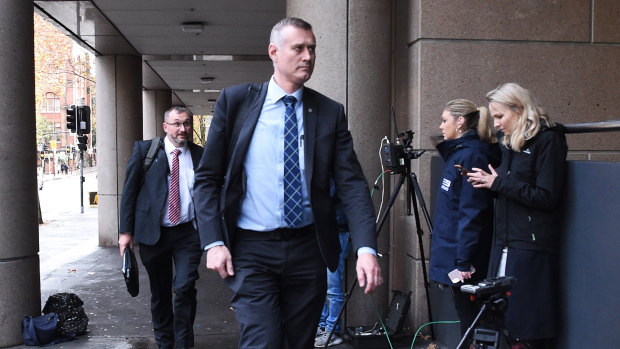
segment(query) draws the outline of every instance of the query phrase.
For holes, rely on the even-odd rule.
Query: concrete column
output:
[[[99,56],[96,63],[97,75],[97,91],[98,113],[97,126],[98,168],[99,246],[116,246],[118,241],[118,236],[120,201],[125,175],[126,166],[132,151],[134,142],[142,138],[142,103],[140,86],[142,81],[141,70],[141,58],[136,56]]]
[[[170,90],[147,90],[142,92],[143,100],[143,139],[151,139],[155,137],[164,135],[162,124],[164,121],[164,114],[166,110],[170,108],[172,101],[172,94]]]
[[[381,167],[377,155],[381,139],[390,133],[391,59],[391,16],[392,6],[390,1],[363,0],[352,2],[344,0],[287,0],[287,15],[303,18],[312,24],[317,42],[317,59],[313,76],[307,85],[345,105],[356,151],[370,187],[381,172]],[[367,296],[357,287],[348,305],[346,326],[371,325],[377,321],[371,298]],[[389,229],[384,229],[379,236],[379,252],[385,255],[381,262],[385,284],[372,296],[380,314],[385,314],[388,304],[390,281],[389,245],[390,238]],[[355,281],[355,258],[349,258],[347,270],[347,288]],[[375,193],[373,198],[377,212],[381,200],[380,193]]]
[[[3,168],[0,175],[0,347],[7,347],[21,344],[23,340],[21,329],[21,320],[24,315],[40,315],[41,309],[40,277],[39,272],[38,206],[36,170],[36,150],[34,90],[33,9],[32,1],[1,1],[0,6],[0,79],[3,83],[0,87],[0,107],[3,112],[0,116],[0,157]]]

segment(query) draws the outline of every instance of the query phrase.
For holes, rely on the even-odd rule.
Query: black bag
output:
[[[131,248],[127,247],[125,250],[123,258],[123,264],[122,271],[126,286],[129,293],[132,297],[136,297],[139,293],[139,271],[137,262],[135,254]]]
[[[389,310],[385,321],[385,325],[387,329],[388,335],[393,335],[397,333],[401,330],[409,308],[411,301],[411,291],[404,293],[400,291],[396,290],[393,291],[393,295]]]
[[[42,316],[35,317],[29,316],[24,316],[22,323],[22,328],[24,343],[26,345],[32,346],[49,344],[56,338],[58,321],[58,315],[54,313],[49,313]]]
[[[47,314],[52,312],[58,314],[58,326],[57,328],[59,337],[74,337],[86,332],[89,320],[83,308],[83,302],[75,293],[57,293],[48,298],[43,309],[43,313]]]

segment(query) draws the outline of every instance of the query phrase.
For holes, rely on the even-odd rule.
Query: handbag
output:
[[[22,321],[22,328],[24,343],[25,345],[34,346],[43,345],[51,343],[56,339],[58,320],[58,315],[54,313],[49,313],[38,317],[26,316],[25,315]]]
[[[133,251],[130,247],[127,247],[124,252],[123,259],[122,273],[126,284],[127,290],[132,297],[136,297],[139,293],[139,271],[137,261],[135,255]]]

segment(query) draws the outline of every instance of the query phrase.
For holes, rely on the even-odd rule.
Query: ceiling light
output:
[[[206,83],[213,82],[215,78],[213,77],[201,77],[200,80],[201,83]]]
[[[204,27],[204,23],[200,22],[185,22],[181,24],[181,28],[183,32],[190,33],[200,33],[203,31]]]

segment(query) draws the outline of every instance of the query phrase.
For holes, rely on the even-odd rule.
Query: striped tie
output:
[[[178,157],[181,152],[181,149],[176,149],[171,153],[173,153],[172,166],[170,182],[169,195],[169,218],[172,224],[177,224],[180,219],[180,203],[179,180],[179,159]]]

